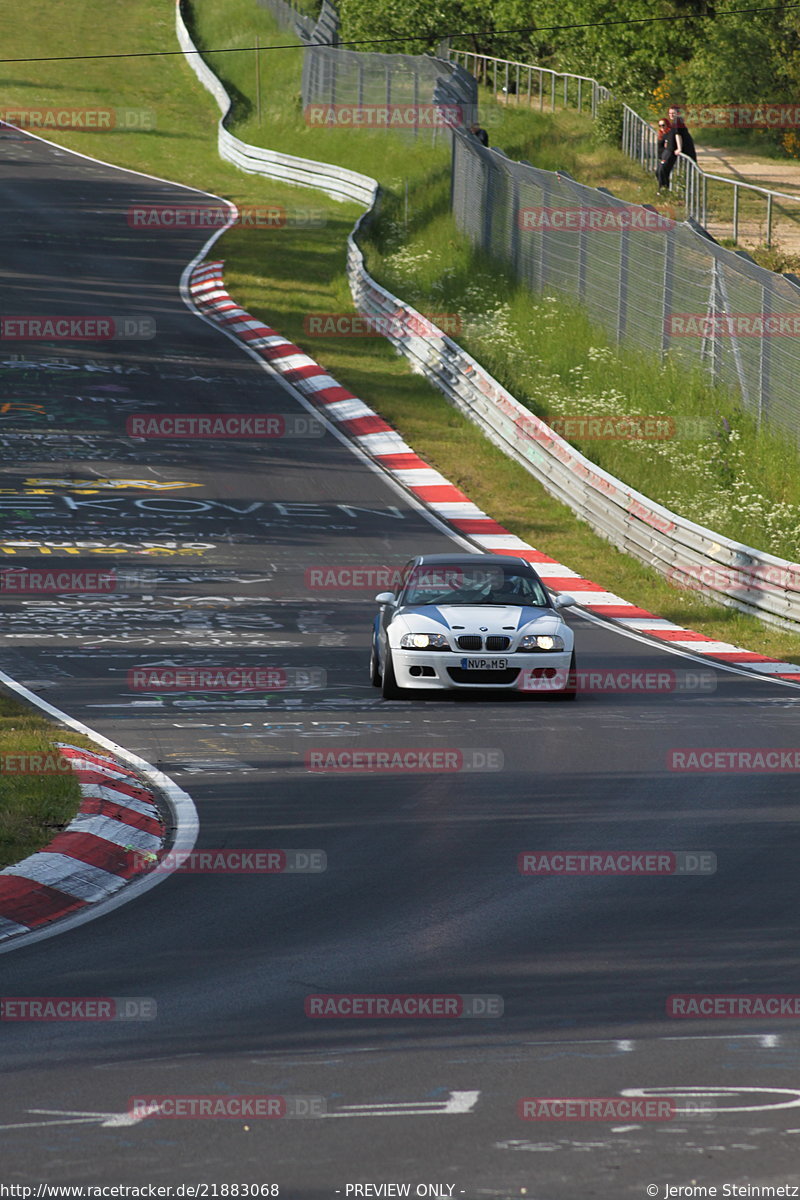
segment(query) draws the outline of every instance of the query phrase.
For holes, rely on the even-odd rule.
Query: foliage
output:
[[[615,100],[610,100],[598,105],[595,129],[595,135],[598,142],[619,147],[622,140],[624,111],[622,102]]]

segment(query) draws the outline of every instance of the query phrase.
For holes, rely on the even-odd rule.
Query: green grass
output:
[[[8,771],[6,756],[33,755],[58,758],[57,740],[92,748],[92,743],[81,735],[55,730],[52,724],[18,701],[0,693],[0,868],[16,862],[46,845],[77,813],[81,798],[78,780],[71,771],[67,774],[18,774]]]
[[[216,153],[216,107],[179,58],[152,58],[128,64],[101,62],[79,66],[16,67],[17,91],[8,83],[6,103],[21,102],[29,80],[39,102],[82,103],[81,97],[101,97],[118,105],[150,104],[157,109],[157,130],[151,133],[59,134],[55,139],[106,159],[200,186],[242,202],[312,206],[328,214],[325,229],[288,228],[273,232],[235,227],[219,244],[226,261],[226,281],[240,303],[293,339],[400,430],[414,448],[507,527],[588,577],[664,617],[777,657],[800,660],[800,638],[670,587],[658,574],[611,548],[553,499],[519,466],[506,458],[379,339],[322,339],[305,334],[302,315],[309,311],[352,311],[344,270],[345,240],[357,210],[312,193],[244,175],[220,162]],[[339,162],[380,176],[386,190],[386,220],[396,225],[403,213],[408,179],[412,234],[445,247],[449,264],[467,272],[488,267],[465,258],[468,248],[450,225],[442,198],[447,174],[445,151],[386,134],[344,133],[307,127],[299,105],[299,57],[291,51],[262,56],[262,107],[260,127],[253,95],[255,69],[252,53],[211,56],[242,104],[233,127],[239,136],[284,151]],[[171,4],[164,0],[142,0],[135,6],[85,0],[77,22],[56,30],[47,24],[44,0],[10,0],[5,22],[7,53],[113,52],[121,43],[133,49],[174,48]],[[627,200],[647,198],[652,182],[626,159],[616,165],[594,142],[588,119],[569,112],[546,118],[509,108],[498,123],[488,122],[493,142],[512,153],[607,186]],[[257,32],[264,42],[276,35],[266,13],[249,0],[203,1],[194,12],[197,37],[205,46],[244,44]],[[571,337],[556,339],[560,356],[552,370],[565,384],[574,365],[584,368],[591,330],[579,336],[574,357]],[[375,270],[386,270],[391,230],[380,225],[371,252]],[[531,298],[525,297],[527,317],[533,312]]]

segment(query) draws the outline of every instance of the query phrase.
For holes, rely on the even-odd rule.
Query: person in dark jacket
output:
[[[658,123],[657,156],[656,177],[659,190],[668,188],[670,171],[664,172],[664,160],[666,156],[666,143],[669,130],[669,121],[665,119],[660,119]]]
[[[668,134],[666,148],[667,154],[671,153],[675,156],[681,154],[697,163],[696,151],[693,139],[681,116],[677,107],[671,107],[668,113],[670,128]]]
[[[485,129],[480,126],[478,122],[474,122],[470,127],[470,131],[484,147],[488,147],[488,135]]]

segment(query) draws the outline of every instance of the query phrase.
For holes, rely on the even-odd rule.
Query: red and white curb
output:
[[[42,850],[0,871],[0,940],[25,933],[112,895],[162,855],[167,832],[152,793],[134,772],[113,759],[66,743],[56,743],[61,757],[68,760],[79,781],[82,799],[77,816]]]
[[[574,595],[580,607],[635,632],[709,659],[778,679],[800,682],[800,665],[781,661],[703,635],[659,617],[609,592],[518,538],[472,503],[469,498],[418,456],[386,421],[340,384],[299,347],[240,308],[227,293],[223,279],[223,263],[215,260],[196,267],[189,278],[188,291],[198,310],[241,340],[349,436],[371,458],[457,532],[487,552],[514,554],[531,562],[547,586],[554,592],[568,591]]]

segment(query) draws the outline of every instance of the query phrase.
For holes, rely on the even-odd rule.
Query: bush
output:
[[[623,103],[617,100],[610,100],[598,105],[595,130],[596,138],[600,143],[615,145],[618,149],[621,145],[623,129]]]

